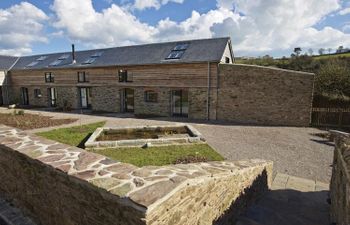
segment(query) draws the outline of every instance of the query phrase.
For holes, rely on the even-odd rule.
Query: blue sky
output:
[[[227,36],[231,37],[235,54],[239,56],[260,56],[269,54],[277,57],[290,54],[294,47],[300,47],[306,51],[312,48],[315,54],[319,48],[330,48],[335,49],[341,45],[350,48],[350,0],[203,0],[42,0],[30,0],[26,1],[16,0],[0,1],[0,54],[13,55],[27,55],[70,50],[70,44],[74,42],[79,50],[106,47],[167,41]]]

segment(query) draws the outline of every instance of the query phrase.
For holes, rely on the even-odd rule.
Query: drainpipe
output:
[[[208,62],[208,78],[206,79],[208,79],[207,83],[208,81],[207,88],[208,88],[207,93],[207,119],[209,122],[210,118],[210,84],[211,86],[210,79],[210,62]]]
[[[10,104],[9,97],[9,91],[8,87],[9,85],[8,76],[8,72],[15,66],[18,61],[19,61],[20,57],[19,56],[16,60],[7,71],[3,71],[5,72],[5,86],[4,86],[6,90],[5,93],[6,91],[6,104],[4,105],[8,105]],[[5,104],[5,101],[4,102]]]

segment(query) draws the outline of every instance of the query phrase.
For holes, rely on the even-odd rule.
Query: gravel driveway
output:
[[[203,135],[211,146],[215,148],[222,155],[229,160],[237,160],[254,158],[258,158],[270,160],[274,161],[274,171],[300,177],[317,180],[324,182],[329,182],[331,175],[331,166],[333,158],[333,145],[312,134],[323,132],[323,131],[313,128],[275,127],[228,125],[222,125],[191,122],[187,122],[195,126]],[[80,120],[70,125],[64,125],[64,127],[101,121],[107,121],[106,126],[112,127],[117,126],[150,125],[172,124],[177,122],[157,120],[128,118],[120,114],[110,114],[107,116],[83,115],[76,114],[44,112],[39,112],[44,115],[49,115],[55,118],[76,118]],[[39,113],[32,110],[32,111],[26,110],[27,113]],[[45,128],[38,131],[50,130],[54,128]],[[0,112],[8,111],[3,108],[0,108]],[[33,134],[37,130],[32,130]]]

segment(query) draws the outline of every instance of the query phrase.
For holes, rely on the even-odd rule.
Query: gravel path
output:
[[[331,175],[331,166],[333,158],[333,145],[312,134],[324,132],[314,128],[274,127],[228,125],[221,125],[184,121],[169,121],[145,119],[127,118],[121,114],[109,114],[105,116],[84,115],[69,113],[59,113],[31,111],[26,110],[27,113],[39,113],[52,116],[56,118],[79,118],[77,122],[59,127],[66,127],[103,121],[107,121],[106,126],[110,127],[119,126],[148,125],[152,125],[173,124],[179,122],[186,122],[195,126],[203,135],[207,139],[208,143],[227,159],[232,160],[237,160],[255,158],[260,158],[274,161],[274,171],[308,179],[318,180],[324,182],[329,182]],[[54,129],[55,128],[45,128],[29,131],[33,133]],[[6,109],[0,107],[0,112],[6,112]]]

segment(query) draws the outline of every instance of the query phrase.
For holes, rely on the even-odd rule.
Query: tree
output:
[[[313,49],[311,48],[307,50],[309,51],[308,52],[311,57],[313,54]]]
[[[321,48],[318,50],[319,54],[319,55],[323,55],[325,51],[325,49],[323,48]]]
[[[302,51],[303,50],[299,47],[295,47],[297,48],[294,48],[294,52],[296,56],[299,56]]]
[[[343,46],[339,46],[336,52],[337,53],[341,53],[343,51],[344,47]]]
[[[327,51],[328,49],[328,54],[330,54],[332,50],[332,48],[328,48]]]
[[[315,87],[317,94],[326,95],[331,95],[341,97],[350,96],[350,66],[344,61],[337,59],[326,60],[326,63],[322,64],[316,76],[315,83]]]

